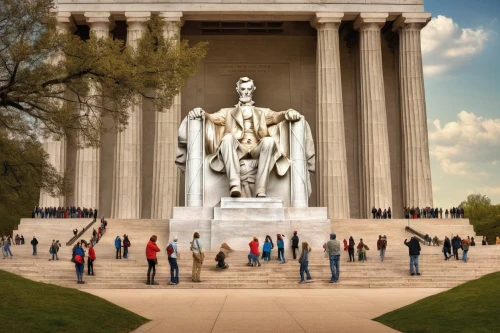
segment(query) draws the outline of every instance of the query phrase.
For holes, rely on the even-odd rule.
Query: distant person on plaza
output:
[[[76,236],[78,232],[78,229],[73,229],[73,233],[75,237]]]
[[[389,207],[387,211],[388,219],[392,219],[392,214],[391,207]]]
[[[265,243],[264,241],[262,252],[262,260],[265,261],[269,261],[271,257],[271,252],[273,245],[270,235],[266,236]]]
[[[284,242],[283,237],[285,237],[281,234],[277,234],[277,238],[278,256],[278,260],[282,260],[281,261],[282,264],[286,263],[286,261],[284,253]]]
[[[336,238],[336,234],[331,232],[330,236],[330,240],[326,244],[326,251],[327,251],[330,263],[331,275],[330,283],[336,283],[339,281],[340,271],[340,242]]]
[[[77,280],[77,284],[82,284],[84,283],[83,279],[84,269],[84,259],[85,253],[79,242],[78,241],[76,245],[73,249],[72,256],[75,264],[75,268]]]
[[[299,238],[297,235],[297,231],[294,231],[291,239],[291,243],[293,258],[295,261],[296,257],[296,252],[299,246]]]
[[[179,269],[177,261],[178,255],[177,246],[178,238],[176,235],[171,243],[170,241],[169,243],[166,250],[168,258],[168,260],[170,268],[170,285],[177,285],[179,282]]]
[[[20,245],[20,238],[18,234],[16,234],[15,239],[15,245]]]
[[[260,254],[259,251],[259,245],[258,238],[253,236],[253,240],[249,243],[250,251],[249,255],[248,256],[248,266],[261,266],[261,264],[258,259]]]
[[[299,259],[300,269],[300,276],[301,280],[302,281],[298,282],[302,284],[306,282],[304,279],[304,273],[306,273],[307,282],[312,282],[312,280],[308,267],[308,263],[309,253],[311,252],[311,248],[309,246],[307,242],[302,242],[302,249],[301,254]]]
[[[128,234],[127,236],[125,233],[123,236],[123,257],[124,259],[128,259],[129,255],[129,248],[131,245]]]
[[[203,250],[203,244],[201,240],[200,241],[200,236],[198,232],[194,232],[193,239],[190,243],[193,256],[192,280],[192,282],[201,282],[201,269],[205,256]]]
[[[31,244],[33,248],[33,254],[31,255],[37,255],[37,249],[38,241],[35,236],[34,236],[31,242]]]
[[[59,260],[58,256],[58,252],[61,245],[60,246],[59,240],[53,240],[52,245],[51,243],[50,251],[52,255],[52,259],[49,259],[49,261],[52,260]]]
[[[445,237],[442,253],[443,252],[445,259],[445,261],[450,259],[452,257],[451,254],[451,248],[452,248],[450,239],[446,236]]]
[[[358,261],[365,261],[367,260],[366,256],[366,252],[365,245],[362,238],[360,238],[360,242],[358,244],[357,249],[358,257]]]
[[[156,243],[157,239],[157,235],[152,235],[146,247],[146,256],[148,264],[147,279],[146,285],[158,285],[158,283],[154,281],[155,276],[156,272],[156,268],[155,267],[157,263],[157,252],[160,252],[160,250]],[[152,275],[151,273],[152,270]]]
[[[474,238],[475,237],[471,237],[470,246],[475,246],[476,244]]]
[[[453,236],[451,243],[452,243],[453,254],[456,260],[459,260],[458,253],[458,249],[462,248],[461,247],[461,239],[457,234],[454,238]]]
[[[380,235],[379,234],[379,238],[377,242],[377,249],[379,250],[381,261],[384,261],[386,248],[387,247],[387,243],[386,239],[385,239]]]
[[[482,243],[482,245],[488,245],[487,239],[486,236],[483,236]]]
[[[87,275],[91,275],[94,276],[93,262],[97,259],[96,258],[95,250],[91,242],[89,243],[88,244],[88,248],[87,271]]]
[[[2,243],[3,241],[2,247],[4,251],[7,258],[12,258],[13,256],[13,255],[10,248],[9,240],[4,234],[3,238]]]
[[[374,205],[371,211],[372,215],[373,220],[374,219],[376,218],[377,210]]]
[[[350,236],[349,241],[348,250],[349,258],[349,262],[355,262],[355,258],[354,253],[355,242],[352,236]]]
[[[421,275],[419,271],[418,259],[420,254],[421,249],[420,244],[416,237],[412,237],[409,243],[405,238],[404,244],[409,248],[410,264],[410,276],[414,276],[416,271],[416,275]],[[414,266],[415,268],[415,273],[414,270]]]
[[[25,244],[25,240],[23,235],[21,235],[20,238],[20,244],[23,245]]]
[[[94,209],[93,214],[93,222],[97,222],[96,221],[98,215],[98,211],[95,207]]]
[[[445,211],[445,218],[448,219],[449,212],[447,208]]]
[[[343,242],[344,251],[348,251],[348,243],[346,239],[344,239]]]
[[[463,252],[462,253],[462,260],[464,263],[467,262],[467,257],[469,249],[470,243],[470,241],[469,240],[464,238],[461,243],[461,247]]]
[[[121,252],[121,238],[118,236],[116,236],[114,243],[116,251],[116,259],[122,259]]]

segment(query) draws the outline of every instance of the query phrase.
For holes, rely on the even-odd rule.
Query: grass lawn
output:
[[[13,274],[0,270],[0,331],[5,332],[102,332],[110,333],[115,332],[129,332],[144,324],[149,320],[96,296],[73,289],[35,282]]]
[[[406,333],[419,332],[500,332],[500,311],[498,305],[500,298],[500,271],[466,283],[445,292],[425,298],[419,301],[373,319],[383,324]]]

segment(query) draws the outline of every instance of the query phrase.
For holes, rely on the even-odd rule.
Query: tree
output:
[[[76,138],[77,147],[99,147],[101,133],[112,130],[122,131],[126,128],[129,116],[129,108],[141,98],[150,101],[157,112],[165,112],[188,78],[195,74],[208,46],[204,42],[190,47],[187,41],[172,41],[163,36],[164,21],[158,16],[152,16],[147,30],[134,49],[121,40],[113,38],[98,39],[94,34],[87,40],[83,40],[73,32],[69,33],[58,29],[53,0],[0,0],[0,162],[2,166],[0,173],[0,191],[12,199],[20,200],[36,188],[35,193],[41,189],[56,196],[68,190],[67,181],[46,162],[47,157],[40,147],[39,139],[51,137],[56,140],[70,135]],[[102,121],[106,118],[114,119],[112,123]]]
[[[488,237],[487,238],[490,245],[494,241],[496,236],[500,235],[500,205],[492,205],[489,197],[479,194],[470,194],[467,199],[460,204],[459,207],[464,208],[466,218],[469,218],[470,222],[473,226],[477,234]]]

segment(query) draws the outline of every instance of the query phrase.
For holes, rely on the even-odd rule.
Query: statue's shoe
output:
[[[264,198],[268,196],[264,193],[260,193],[256,195],[256,197],[260,197]]]
[[[241,197],[241,191],[239,187],[232,187],[230,191],[230,196],[233,197]]]

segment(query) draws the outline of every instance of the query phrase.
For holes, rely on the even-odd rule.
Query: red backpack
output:
[[[170,243],[167,247],[166,251],[169,258],[170,256],[171,258],[172,253],[173,255],[174,250],[171,244]]]

